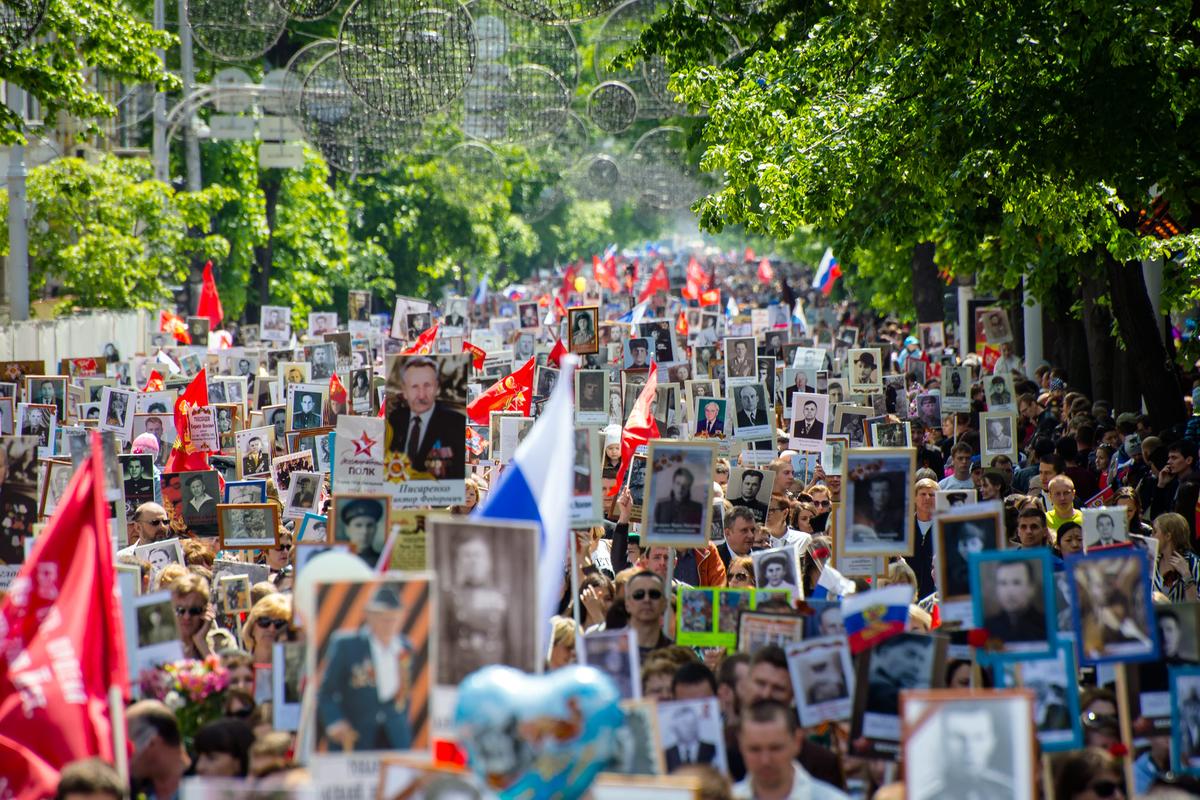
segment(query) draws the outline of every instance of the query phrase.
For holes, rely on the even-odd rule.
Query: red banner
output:
[[[115,753],[108,699],[110,686],[126,701],[129,690],[122,621],[116,591],[107,508],[103,498],[103,463],[98,436],[93,435],[92,456],[73,476],[66,493],[0,606],[0,795],[30,800],[54,795],[61,767],[78,759],[96,756],[113,763]]]
[[[470,419],[479,424],[490,424],[490,411],[519,411],[528,417],[533,391],[533,383],[535,360],[531,358],[520,368],[494,384],[467,406],[467,413]]]

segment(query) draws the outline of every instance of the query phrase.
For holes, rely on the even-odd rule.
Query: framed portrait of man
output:
[[[982,330],[985,342],[989,345],[997,345],[1012,341],[1013,337],[1007,313],[1001,307],[985,307],[976,309],[977,323],[977,330]]]
[[[1016,423],[1014,415],[1009,412],[987,412],[980,415],[981,451],[982,463],[983,467],[989,467],[993,459],[999,456],[1006,456],[1015,464],[1017,447]]]
[[[556,368],[538,365],[535,372],[534,395],[537,397],[547,398],[551,395],[560,375],[560,371]]]
[[[540,317],[537,302],[518,303],[518,316],[520,324],[519,327],[524,329],[535,330],[540,327]]]
[[[571,353],[582,354],[598,353],[599,349],[599,306],[575,306],[568,309],[568,324],[570,343],[569,349]]]
[[[868,393],[880,390],[882,385],[882,356],[880,350],[876,348],[859,348],[849,350],[847,354],[849,387],[851,392]]]
[[[941,409],[947,412],[970,412],[970,395],[972,387],[971,370],[970,366],[950,366],[942,368],[941,393]]]
[[[277,544],[279,524],[278,515],[278,507],[272,503],[258,503],[254,504],[219,504],[217,508],[218,525],[221,549],[267,549]]]
[[[768,394],[763,384],[751,382],[729,387],[733,402],[734,420],[734,439],[756,439],[772,435],[774,427],[774,407],[767,404]]]
[[[713,365],[721,362],[716,344],[709,345],[696,345],[692,350],[693,374],[698,378],[713,378],[712,369]]]
[[[293,431],[314,429],[324,425],[324,410],[327,402],[328,390],[327,385],[312,383],[294,384],[288,387],[287,410],[287,429]]]
[[[301,519],[306,512],[318,513],[322,500],[322,476],[320,472],[296,470],[291,473],[288,487],[283,504],[283,514],[286,519]]]
[[[851,752],[854,756],[895,760],[900,753],[902,738],[900,707],[902,693],[909,690],[934,688],[941,685],[948,640],[943,635],[903,632],[883,640],[861,654],[857,660],[854,687],[854,709],[851,720]]]
[[[1001,504],[997,502],[966,505],[935,514],[934,530],[935,550],[941,556],[935,560],[936,580],[941,600],[943,617],[968,622],[973,616],[969,560],[972,554],[1000,550],[1006,546]]]
[[[1200,776],[1200,665],[1177,665],[1169,668],[1168,672],[1170,689],[1171,731],[1170,761],[1172,770],[1181,774]]]
[[[827,476],[844,477],[844,461],[845,453],[849,447],[849,438],[839,434],[829,434],[826,439],[821,451],[820,463]]]
[[[1033,694],[1034,705],[1033,716],[1038,742],[1043,752],[1062,752],[1083,747],[1084,737],[1080,716],[1079,683],[1072,641],[1059,639],[1055,644],[1051,656],[1024,656],[1019,660],[1005,663],[1002,668],[994,670],[996,688],[1016,687],[1029,689]],[[1164,698],[1164,709],[1170,698]]]
[[[941,396],[937,391],[918,393],[916,400],[917,418],[925,428],[940,428],[942,415]]]
[[[572,524],[576,526],[584,525],[601,524],[602,519],[601,472],[601,462],[602,436],[598,428],[588,427],[578,427],[574,430],[575,446],[575,460],[573,468],[571,515]]]
[[[217,522],[217,506],[220,501],[219,476],[214,469],[180,473],[182,513],[183,520],[191,527],[204,526],[214,526]]]
[[[390,497],[383,494],[334,492],[328,517],[329,541],[335,544],[346,544],[374,569],[386,547],[391,515]]]
[[[1082,509],[1083,521],[1082,525],[1084,550],[1086,552],[1129,542],[1125,508],[1121,506],[1101,506]]]
[[[190,316],[186,318],[186,324],[188,335],[193,345],[197,345],[206,346],[211,328],[211,321],[208,317],[196,316]]]
[[[845,455],[843,491],[846,515],[843,549],[848,556],[911,555],[913,550],[913,525],[914,513],[911,487],[914,483],[915,453],[912,449],[863,448],[847,450]]]
[[[940,512],[948,511],[961,506],[975,504],[977,499],[977,491],[973,489],[964,489],[962,490],[938,490],[935,495],[935,511]]]
[[[67,404],[66,400],[67,390],[67,377],[58,375],[51,376],[43,375],[29,375],[24,377],[24,395],[28,402],[43,405],[53,405],[56,409],[56,420],[61,424],[66,423]]]
[[[791,449],[809,452],[820,452],[823,447],[827,433],[828,409],[828,395],[812,392],[797,391],[792,394],[790,411],[791,427],[789,445]]]
[[[717,457],[715,447],[706,442],[685,442],[656,439],[649,442],[647,454],[647,478],[645,482],[641,536],[643,546],[657,545],[675,547],[703,547],[707,545],[712,509],[712,472]]]
[[[316,699],[311,711],[317,753],[364,753],[429,748],[431,732],[432,667],[438,652],[434,622],[437,618],[439,600],[429,577],[423,573],[390,573],[382,578],[316,584],[316,607],[340,609],[340,614],[321,615],[315,624],[309,650],[310,674],[316,685]]]
[[[235,433],[235,449],[239,478],[267,476],[270,471],[270,464],[274,448],[275,428],[269,425],[241,430]]]
[[[1039,796],[1036,783],[1036,751],[1032,727],[1029,723],[1033,713],[1033,694],[1028,689],[995,689],[985,692],[946,689],[931,691],[906,691],[902,693],[903,749],[905,766],[905,796],[911,800],[940,800],[968,786],[976,797],[1012,800],[1034,800]],[[938,758],[921,757],[934,752],[940,754]]]
[[[1159,656],[1159,629],[1152,597],[1151,577],[1153,568],[1148,555],[1140,549],[1127,547],[1101,550],[1069,556],[1065,559],[1074,629],[1081,663],[1087,665],[1115,662],[1140,662],[1156,660]]]
[[[730,387],[744,383],[753,383],[758,380],[757,372],[756,349],[754,337],[726,337],[723,341],[723,349],[726,383]]]
[[[100,426],[101,430],[111,431],[127,442],[131,439],[130,433],[132,428],[135,392],[129,389],[114,388],[106,386],[103,390],[101,405]]]
[[[765,523],[773,488],[773,484],[777,474],[774,470],[751,467],[735,467],[730,470],[730,476],[726,488],[726,499],[735,507],[746,507],[751,511],[759,524]]]
[[[598,669],[606,674],[618,688],[621,699],[641,699],[641,687],[639,657],[635,634],[631,628],[594,632],[576,639],[580,663]]]
[[[985,400],[988,412],[1002,412],[1017,413],[1017,407],[1012,374],[994,375],[986,377],[983,382],[985,393]]]
[[[921,349],[927,353],[934,354],[944,349],[946,345],[945,330],[945,322],[938,321],[929,323],[919,323],[918,327],[920,335]]]
[[[387,492],[393,495],[393,507],[402,508],[460,503],[465,496],[466,414],[467,382],[472,358],[470,353],[444,356],[388,356],[387,361],[385,471]]]
[[[602,425],[608,422],[609,418],[607,406],[609,391],[609,375],[607,370],[576,370],[574,374],[575,384],[575,397],[576,423],[583,425]]]
[[[806,727],[815,727],[823,723],[848,721],[852,714],[854,687],[854,671],[847,641],[844,636],[829,636],[804,640],[788,645],[785,650],[800,724]]]
[[[875,413],[872,407],[844,404],[834,405],[833,414],[833,432],[846,437],[850,447],[855,449],[864,447],[866,442],[866,433],[865,424],[867,419]]]
[[[1028,656],[1048,656],[1052,654],[1056,633],[1055,589],[1049,550],[1045,548],[981,552],[968,556],[975,627],[986,630],[992,646],[979,652],[979,659],[990,662],[1019,659]]]
[[[436,667],[436,681],[439,686],[457,687],[467,675],[489,664],[504,664],[531,673],[544,654],[539,652],[538,637],[540,615],[537,596],[537,582],[529,578],[530,565],[537,565],[538,526],[531,524],[472,519],[431,514],[426,521],[431,564],[439,578],[438,590],[443,599],[437,621],[441,651]]]
[[[692,399],[691,410],[691,418],[695,420],[692,430],[692,437],[698,439],[724,439],[728,428],[727,405],[726,399],[709,396],[699,396]]]
[[[709,765],[724,773],[727,769],[724,733],[719,703],[715,697],[695,700],[680,700],[658,703],[659,724],[666,768],[668,773],[688,765]]]

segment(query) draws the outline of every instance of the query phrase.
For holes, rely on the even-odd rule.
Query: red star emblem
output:
[[[355,457],[364,456],[368,458],[372,457],[371,451],[374,445],[379,442],[370,438],[365,430],[360,437],[352,441],[355,448]]]

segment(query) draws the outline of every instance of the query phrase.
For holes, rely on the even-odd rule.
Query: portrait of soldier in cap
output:
[[[335,496],[333,515],[335,521],[334,542],[346,543],[365,561],[374,568],[386,543],[388,527],[385,523],[388,515],[389,499],[385,496],[351,497]]]
[[[406,615],[399,588],[391,583],[378,586],[365,608],[363,624],[358,630],[338,632],[332,636],[318,692],[318,734],[327,750],[335,752],[393,750],[404,750],[412,746],[413,732],[409,716],[410,692],[413,679],[412,658],[416,649],[403,631]]]

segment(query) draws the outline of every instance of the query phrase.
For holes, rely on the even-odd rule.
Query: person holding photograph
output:
[[[410,692],[414,676],[411,661],[415,648],[403,632],[406,615],[397,588],[384,584],[377,589],[365,609],[363,626],[357,631],[336,633],[330,643],[326,665],[320,680],[317,700],[319,733],[334,752],[404,750],[412,745],[413,734],[409,716]]]

